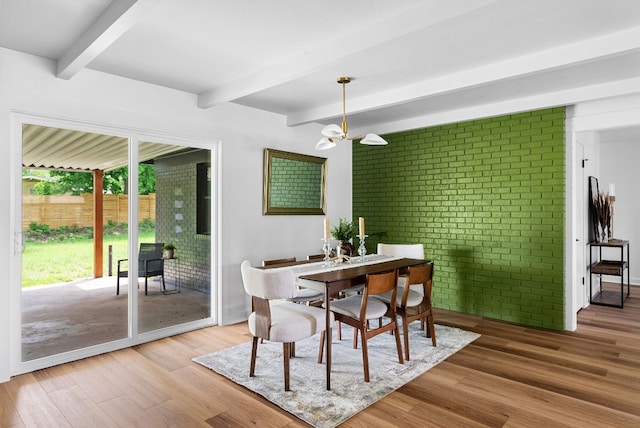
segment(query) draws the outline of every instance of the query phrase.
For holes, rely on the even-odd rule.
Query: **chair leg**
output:
[[[119,285],[120,286],[119,282],[120,278],[119,273],[118,271],[117,284],[117,290],[116,295],[119,295],[119,287],[120,289]]]
[[[166,291],[165,283],[165,279],[164,274],[163,272],[161,276],[162,280],[162,285],[163,291]]]
[[[362,337],[362,349],[363,363],[364,375],[364,379],[365,383],[370,381],[369,375],[368,352],[367,341],[365,331],[363,330],[361,333]],[[362,328],[364,329],[364,326]]]
[[[291,345],[290,343],[283,343],[284,373],[284,390],[289,392],[290,388],[290,379],[289,372]]]
[[[291,348],[290,357],[295,358],[296,354],[295,356],[295,342],[292,342],[290,348]]]
[[[325,340],[325,331],[322,331],[320,337],[318,353],[317,363],[320,364],[322,363]]]
[[[145,295],[148,295],[148,278],[149,277],[145,276]]]
[[[358,331],[360,331],[356,328],[354,328],[353,341],[353,346],[352,344],[353,349],[357,349],[358,345],[357,346],[358,335]]]
[[[258,337],[253,336],[252,341],[252,349],[250,365],[250,372],[249,377],[254,377],[256,359],[257,353],[258,341]]]
[[[428,330],[430,333],[432,341],[432,346],[437,347],[436,342],[435,327],[434,322],[433,315],[430,315],[427,319]]]
[[[408,323],[406,317],[402,316],[403,322],[403,330],[405,354],[405,358],[408,362],[410,359],[409,346],[409,342]]]
[[[337,336],[338,340],[342,340],[342,336],[341,332],[342,332],[341,328],[341,324],[340,321],[337,321]]]
[[[395,325],[395,330],[394,328],[395,334],[396,346],[397,350],[398,358],[400,364],[404,364],[404,363],[401,346],[400,338],[400,334],[398,325],[396,320]]]

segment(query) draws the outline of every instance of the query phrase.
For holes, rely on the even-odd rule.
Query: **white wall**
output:
[[[220,243],[221,282],[220,323],[230,323],[246,319],[249,305],[241,283],[239,265],[246,258],[257,265],[262,259],[293,255],[299,257],[318,252],[322,235],[322,216],[263,216],[261,211],[263,149],[267,147],[319,156],[328,158],[328,216],[333,223],[340,217],[351,217],[351,149],[345,145],[327,152],[316,152],[313,148],[319,137],[320,125],[313,124],[292,128],[286,126],[284,117],[232,104],[228,104],[206,110],[197,108],[195,95],[167,89],[86,69],[69,81],[54,78],[55,65],[53,61],[0,48],[0,142],[4,155],[0,160],[1,183],[15,183],[20,172],[19,165],[13,165],[9,153],[21,148],[12,146],[11,123],[12,111],[140,131],[165,134],[200,141],[221,141],[220,176]],[[9,380],[11,333],[20,333],[15,321],[21,307],[12,304],[21,291],[16,261],[20,259],[13,254],[13,235],[10,219],[20,202],[12,199],[12,185],[0,186],[1,209],[0,244],[0,269],[9,280],[0,283],[0,382]]]

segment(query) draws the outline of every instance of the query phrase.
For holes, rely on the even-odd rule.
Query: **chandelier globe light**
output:
[[[323,137],[318,142],[314,148],[318,150],[327,150],[336,147],[336,141],[342,141],[359,139],[361,144],[370,145],[384,145],[389,144],[383,138],[376,134],[369,133],[365,135],[353,136],[348,136],[348,125],[346,117],[346,99],[345,95],[346,91],[345,86],[352,81],[350,77],[339,77],[336,82],[342,85],[342,121],[341,126],[336,124],[331,124],[324,127],[321,131]]]

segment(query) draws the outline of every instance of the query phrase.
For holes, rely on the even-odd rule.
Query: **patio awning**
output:
[[[23,167],[30,168],[81,171],[103,170],[107,171],[128,165],[128,138],[94,133],[29,124],[24,124],[22,151]],[[162,144],[155,142],[141,141],[139,145],[139,161],[143,163],[164,156],[185,150],[185,147]]]

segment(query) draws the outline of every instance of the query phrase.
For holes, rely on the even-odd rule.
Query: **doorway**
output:
[[[18,355],[11,356],[14,363],[13,373],[17,374],[186,331],[213,323],[214,267],[211,250],[212,234],[199,235],[183,225],[196,224],[189,209],[194,203],[198,163],[216,164],[211,157],[212,147],[162,136],[140,140],[137,134],[119,135],[73,123],[25,118],[22,122],[22,168],[39,177],[36,181],[47,183],[21,193],[20,214],[21,224],[16,227],[22,235],[22,252],[17,254],[22,273],[19,296],[20,324]],[[147,278],[147,294],[138,261],[140,243],[147,242],[166,244],[171,241],[178,246],[177,255],[169,259],[161,258],[162,274]],[[96,170],[101,172],[103,186],[90,191],[76,183],[57,189],[51,188],[74,176],[89,175],[79,181],[96,183]],[[53,281],[49,275],[31,282],[29,287],[21,287],[33,273],[54,271],[60,265],[72,266],[60,269],[64,275]],[[36,230],[48,230],[47,240],[31,241]],[[118,279],[118,261],[128,268],[124,277]],[[179,213],[175,209],[179,198],[185,209]],[[116,283],[120,280],[120,293],[116,294]],[[198,281],[193,281],[193,272],[198,272]],[[76,266],[84,266],[84,270],[74,271]],[[65,253],[74,260],[64,261]]]

